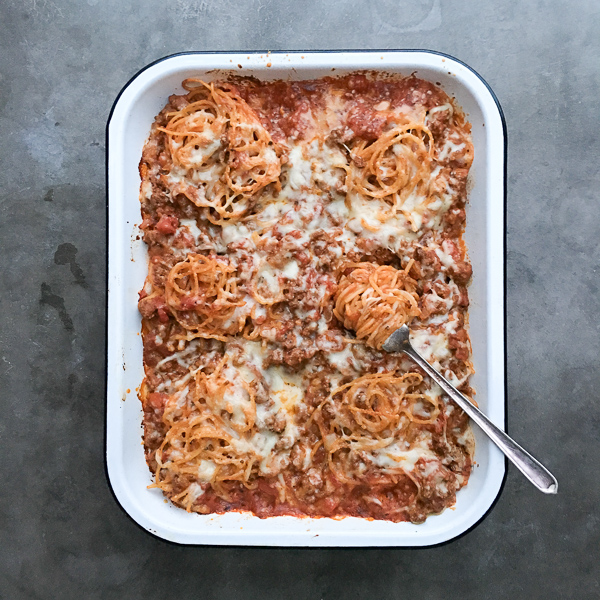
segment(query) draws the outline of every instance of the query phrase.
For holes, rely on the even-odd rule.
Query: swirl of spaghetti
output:
[[[174,265],[170,271],[165,286],[165,298],[167,306],[179,324],[193,336],[226,339],[225,335],[239,333],[243,328],[247,315],[242,311],[236,316],[236,308],[246,306],[241,293],[237,287],[237,278],[235,269],[223,260],[192,253],[184,260]]]
[[[207,415],[199,415],[180,422],[171,424],[163,442],[156,452],[157,463],[155,484],[148,487],[158,487],[164,492],[172,494],[173,501],[180,502],[189,512],[194,501],[192,484],[197,480],[199,471],[204,470],[205,484],[210,484],[217,494],[225,500],[230,499],[225,483],[235,481],[251,486],[250,479],[253,469],[257,462],[257,456],[240,450],[234,437]]]
[[[165,126],[156,128],[167,135],[167,148],[175,169],[171,169],[171,179],[176,178],[175,192],[183,194],[197,206],[212,209],[208,217],[215,225],[238,219],[247,213],[252,203],[251,198],[269,183],[279,184],[282,149],[275,143],[254,112],[237,93],[234,87],[223,84],[218,88],[199,79],[190,78],[183,81],[183,87],[189,92],[187,98],[188,104],[176,112],[166,113],[171,118]]]
[[[421,374],[410,372],[399,376],[392,373],[368,374],[334,389],[327,398],[314,412],[312,418],[319,428],[331,470],[341,482],[351,483],[354,479],[352,475],[356,470],[356,459],[359,452],[370,452],[380,450],[401,439],[410,446],[410,430],[415,425],[433,424],[440,413],[439,401],[417,391],[423,380]]]
[[[148,487],[158,487],[190,511],[198,495],[197,488],[199,480],[204,486],[210,484],[220,498],[229,501],[228,483],[239,482],[251,489],[255,486],[252,480],[258,465],[259,458],[253,450],[244,444],[240,434],[253,429],[256,409],[252,389],[247,385],[248,400],[243,411],[246,423],[237,422],[232,406],[227,406],[227,393],[240,393],[230,379],[230,374],[223,368],[226,360],[225,356],[213,373],[208,375],[202,372],[196,373],[195,384],[191,391],[187,387],[182,393],[169,397],[161,420],[168,430],[156,454],[155,484]]]
[[[341,277],[335,299],[334,315],[347,329],[354,330],[357,338],[373,348],[380,349],[391,333],[420,314],[418,306],[417,283],[409,274],[413,262],[412,259],[402,271],[388,265],[380,266],[370,262],[354,263],[346,266],[346,270],[352,269]]]
[[[414,191],[427,195],[429,183],[430,165],[434,155],[434,146],[432,134],[425,125],[411,122],[406,124],[397,126],[381,135],[376,141],[369,143],[363,140],[352,147],[350,154],[353,162],[347,172],[346,183],[348,190],[354,190],[367,197],[382,199],[392,206],[390,211],[380,216],[388,219],[399,211],[407,197]]]

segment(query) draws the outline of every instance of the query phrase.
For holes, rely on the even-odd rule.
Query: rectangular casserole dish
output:
[[[146,249],[137,226],[140,222],[138,162],[153,119],[173,93],[182,93],[181,80],[191,76],[213,79],[226,76],[228,72],[266,79],[309,79],[361,70],[375,70],[421,77],[438,84],[460,104],[471,123],[475,155],[471,175],[465,239],[474,271],[470,290],[470,326],[475,372],[472,382],[480,408],[500,427],[505,425],[504,220],[506,136],[501,109],[489,87],[471,68],[448,56],[428,51],[232,53],[185,53],[161,59],[142,70],[121,91],[110,114],[107,129],[108,254],[106,465],[109,482],[119,504],[138,525],[163,539],[182,544],[220,544],[286,546],[429,546],[449,541],[473,527],[486,515],[500,494],[507,466],[501,452],[475,428],[475,466],[467,486],[458,493],[456,506],[419,524],[386,522],[347,517],[342,519],[282,517],[262,519],[238,512],[221,515],[190,514],[165,502],[161,490],[146,488],[151,482],[141,443],[142,409],[135,391],[143,379],[142,348],[137,298],[147,271]]]

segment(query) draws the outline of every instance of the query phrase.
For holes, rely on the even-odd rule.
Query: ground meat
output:
[[[146,318],[152,317],[157,310],[162,309],[163,311],[166,310],[165,298],[161,295],[156,295],[158,296],[145,297],[141,299],[138,303],[138,309],[142,316]]]
[[[468,360],[470,353],[468,333],[463,329],[459,329],[456,334],[451,334],[448,338],[448,345],[450,348],[455,350],[455,357],[460,360]]]
[[[452,110],[439,110],[432,114],[428,114],[427,119],[427,125],[436,140],[443,137],[446,131],[446,129],[450,121]]]
[[[450,237],[458,237],[463,230],[466,217],[465,208],[453,207],[445,214],[445,222],[447,225],[446,231]]]
[[[169,98],[169,103],[173,110],[178,111],[186,107],[189,103],[185,96],[175,95],[171,95]]]
[[[264,421],[265,426],[270,430],[276,433],[280,433],[284,431],[286,427],[287,422],[285,412],[281,411],[266,418]]]
[[[472,275],[472,268],[471,263],[465,260],[462,260],[455,263],[448,271],[453,275],[454,280],[459,284],[466,284],[470,279]]]
[[[346,126],[352,131],[355,137],[369,141],[377,139],[382,134],[383,129],[387,122],[387,118],[379,112],[368,106],[363,102],[357,102],[353,108],[349,111],[346,122]]]
[[[176,216],[166,215],[162,215],[156,225],[156,229],[161,233],[167,234],[171,234],[175,233],[179,225],[179,220]]]

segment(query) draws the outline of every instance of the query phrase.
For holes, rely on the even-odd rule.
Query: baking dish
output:
[[[143,528],[169,541],[186,544],[223,544],[288,546],[428,546],[452,540],[474,526],[486,515],[501,491],[506,469],[504,457],[478,430],[474,431],[476,439],[475,466],[468,485],[458,493],[455,507],[418,525],[351,518],[344,519],[281,517],[262,519],[246,514],[205,515],[189,514],[165,502],[160,490],[147,490],[151,480],[141,445],[141,405],[135,392],[143,377],[140,319],[137,310],[137,295],[147,271],[146,250],[136,225],[141,221],[138,198],[140,181],[137,167],[152,121],[172,93],[182,93],[181,80],[193,76],[213,79],[231,72],[267,79],[309,79],[367,69],[417,76],[440,84],[448,94],[455,97],[472,124],[475,151],[465,237],[473,268],[471,288],[470,329],[476,373],[472,380],[480,406],[498,427],[505,424],[504,215],[506,138],[502,112],[490,88],[471,68],[448,56],[426,51],[346,52],[232,53],[184,53],[159,60],[138,73],[121,91],[110,114],[107,130],[108,256],[106,466],[110,485],[120,506]]]

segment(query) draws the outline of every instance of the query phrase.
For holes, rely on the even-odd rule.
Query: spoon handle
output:
[[[467,415],[479,426],[507,457],[538,489],[547,494],[556,494],[558,489],[558,483],[554,476],[538,461],[504,432],[493,424],[483,413],[462,394],[445,378],[440,374],[411,346],[403,346],[402,351],[418,364]]]

